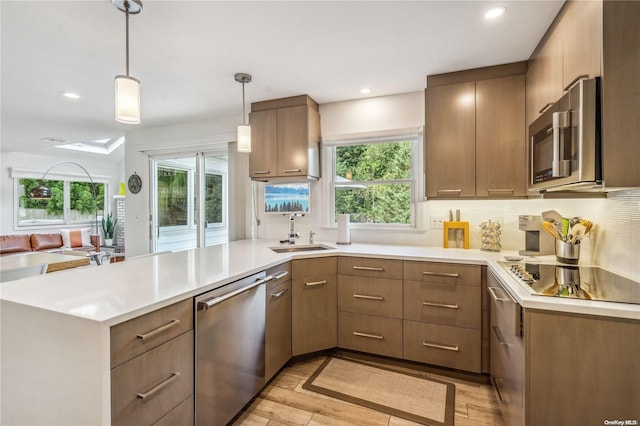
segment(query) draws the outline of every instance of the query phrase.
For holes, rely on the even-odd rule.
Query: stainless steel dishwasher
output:
[[[195,395],[196,425],[225,425],[254,397],[264,384],[265,376],[265,348],[264,344],[265,328],[265,283],[273,278],[262,272],[201,295],[195,298],[196,326],[196,354]]]

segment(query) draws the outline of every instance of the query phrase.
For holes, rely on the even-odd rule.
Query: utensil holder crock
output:
[[[557,261],[562,263],[573,264],[578,264],[579,260],[580,250],[580,244],[572,244],[561,240],[555,239],[555,249]]]

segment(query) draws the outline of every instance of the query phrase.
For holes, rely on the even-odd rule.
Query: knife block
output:
[[[446,221],[442,224],[444,225],[443,231],[444,229],[443,248],[449,248],[449,238],[450,230],[453,231],[452,234],[455,235],[461,231],[463,235],[462,239],[464,243],[463,245],[464,249],[469,249],[469,222],[461,221]]]

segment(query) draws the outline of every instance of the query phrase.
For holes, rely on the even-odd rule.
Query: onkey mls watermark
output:
[[[604,425],[619,426],[637,426],[638,424],[638,420],[636,419],[628,419],[624,420],[604,420]]]

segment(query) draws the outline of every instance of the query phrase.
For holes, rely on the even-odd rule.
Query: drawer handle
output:
[[[513,189],[503,188],[505,189],[487,189],[487,191],[489,194],[494,193],[513,193],[516,191]]]
[[[385,336],[373,334],[354,331],[353,334],[354,335],[356,336],[370,338],[374,339],[383,340]]]
[[[383,296],[374,296],[359,294],[353,294],[353,297],[359,299],[376,300],[381,301],[385,300]]]
[[[503,338],[499,329],[497,326],[492,326],[492,328],[497,339],[500,345],[506,346],[508,347],[509,345]]]
[[[356,270],[372,271],[383,272],[385,268],[381,267],[375,267],[357,266],[353,266],[353,269]]]
[[[435,192],[437,192],[437,194],[456,194],[460,195],[462,191],[462,189],[439,189]]]
[[[459,305],[457,304],[445,304],[430,302],[426,302],[421,303],[425,306],[437,307],[455,309],[459,309]]]
[[[498,295],[494,292],[499,289],[496,287],[488,287],[488,290],[492,297],[494,301],[501,301],[499,302],[506,301],[510,301],[510,299],[508,298],[504,298],[498,297]]]
[[[271,296],[274,299],[276,299],[282,296],[289,291],[288,290],[286,287],[285,289],[281,290],[281,291],[276,293],[272,293]]]
[[[301,172],[301,169],[286,169],[282,171],[285,173],[297,173]]]
[[[459,273],[447,273],[435,272],[426,271],[422,272],[423,275],[434,276],[448,277],[452,277],[456,278],[459,277]]]
[[[288,275],[290,273],[287,271],[281,271],[274,274],[273,273],[273,278],[277,280],[282,278]]]
[[[501,379],[493,377],[492,381],[496,390],[498,394],[498,396],[501,402],[505,404],[509,404],[509,400],[505,398],[502,389],[500,385]]]
[[[137,397],[143,400],[152,396],[163,388],[167,386],[177,378],[180,376],[180,372],[173,372],[169,377],[146,392],[144,393],[137,393]]]
[[[327,282],[326,280],[322,280],[322,281],[309,282],[305,282],[305,286],[317,286],[326,284]]]
[[[137,334],[136,338],[143,340],[148,339],[157,335],[175,326],[180,324],[180,320],[178,319],[172,319],[170,322],[144,334]]]
[[[459,351],[459,347],[457,346],[450,346],[435,344],[433,343],[423,342],[422,345],[428,347],[445,350],[457,352]]]
[[[268,170],[265,170],[261,171],[254,171],[253,174],[268,174],[271,172]]]
[[[539,110],[539,114],[541,114],[547,110],[549,108],[555,104],[552,102],[544,105],[543,108]]]

